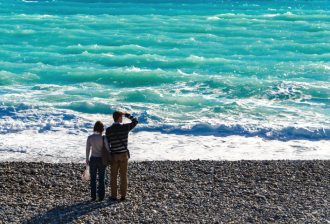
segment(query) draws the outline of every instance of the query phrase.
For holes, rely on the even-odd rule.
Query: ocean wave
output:
[[[204,123],[206,124],[196,124],[190,128],[182,127],[173,127],[169,126],[148,128],[150,127],[138,127],[137,129],[140,131],[157,131],[161,130],[162,133],[197,135],[207,135],[222,136],[239,135],[248,137],[252,137],[257,136],[269,140],[275,140],[286,141],[296,139],[321,140],[330,140],[330,129],[321,128],[315,129],[311,129],[307,127],[295,127],[291,126],[280,128],[253,127],[240,124],[224,125],[215,126],[210,124]]]
[[[2,71],[4,70],[0,71],[0,86],[7,86],[20,83],[21,84],[27,83],[34,82],[40,79],[41,78],[37,75],[29,72],[25,72],[20,74],[13,73],[8,71]]]
[[[61,131],[70,133],[85,132],[93,127],[91,123],[92,122],[88,122],[87,115],[85,118],[77,115],[76,113],[72,113],[72,111],[60,110],[52,108],[42,107],[37,107],[25,104],[21,104],[15,107],[13,106],[8,106],[6,107],[0,106],[0,134],[14,133],[18,133],[26,131],[32,133],[55,132]]]
[[[211,16],[206,18],[208,19],[206,20],[219,20],[220,18],[216,16]]]
[[[133,115],[139,119],[140,123],[133,131],[138,132],[144,131],[151,132],[160,132],[169,134],[186,135],[205,135],[222,136],[239,135],[249,137],[253,137],[257,136],[269,140],[275,140],[286,141],[295,139],[318,140],[330,140],[330,129],[323,127],[312,127],[301,124],[296,126],[286,126],[274,124],[270,125],[263,125],[264,122],[254,123],[250,122],[240,123],[222,123],[219,119],[216,123],[206,122],[202,120],[193,120],[182,122],[181,123],[172,119],[161,120],[159,116],[152,113],[141,112]],[[74,107],[83,107],[86,112],[86,108],[90,109],[92,114],[86,115],[66,109],[64,105],[62,109],[56,109],[41,107],[35,107],[22,104],[16,107],[11,106],[7,107],[0,107],[0,134],[14,133],[18,133],[26,131],[39,133],[48,132],[61,132],[75,134],[83,132],[84,133],[92,131],[93,123],[97,120],[102,120],[106,126],[112,125],[112,118],[111,113],[117,108],[113,107],[108,107],[109,113],[101,115],[103,106],[98,106],[87,102],[74,105]]]
[[[140,51],[147,52],[149,51],[148,48],[143,47],[143,46],[131,44],[131,45],[108,46],[102,45],[83,45],[79,44],[77,45],[72,45],[65,48],[63,47],[58,46],[54,46],[53,52],[54,51],[59,52],[63,54],[80,54],[87,51],[88,52],[95,54],[101,53],[102,54],[111,54],[119,52],[123,53],[124,52]],[[53,46],[49,46],[50,49]]]

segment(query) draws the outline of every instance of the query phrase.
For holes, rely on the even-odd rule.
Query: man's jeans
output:
[[[114,158],[114,160],[111,164],[111,179],[110,183],[111,189],[111,195],[113,198],[117,198],[118,191],[117,193],[118,185],[117,181],[118,177],[118,172],[120,169],[120,178],[121,176],[120,182],[120,186],[121,196],[126,196],[127,192],[128,182],[127,178],[128,162],[128,153],[121,153],[117,154],[112,154]]]
[[[98,195],[100,199],[104,199],[105,195],[105,177],[106,165],[105,167],[102,163],[102,158],[100,157],[92,157],[91,156],[89,165],[90,165],[91,186],[91,197],[92,199],[96,199],[96,183],[97,177],[96,179],[97,171],[98,169],[99,179],[99,186]]]

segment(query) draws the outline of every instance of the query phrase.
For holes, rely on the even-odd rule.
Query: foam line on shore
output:
[[[129,145],[132,161],[175,160],[228,160],[232,161],[241,160],[271,160],[284,159],[295,160],[318,159],[330,159],[328,151],[329,141],[322,140],[318,141],[300,140],[283,141],[275,140],[265,140],[259,137],[248,137],[234,135],[225,137],[184,135],[168,134],[164,134],[157,132],[140,132],[136,133],[131,133],[129,139]],[[79,135],[55,134],[49,134],[41,133],[33,135],[26,133],[21,135],[11,134],[5,134],[6,138],[0,139],[0,161],[25,161],[32,162],[41,161],[53,163],[63,162],[65,163],[76,162],[83,163],[85,160],[85,146],[88,133],[84,133]]]

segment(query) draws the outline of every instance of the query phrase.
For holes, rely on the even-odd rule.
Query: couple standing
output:
[[[91,186],[91,195],[92,201],[96,201],[96,174],[99,173],[99,187],[98,192],[99,200],[102,201],[105,196],[105,175],[106,167],[102,163],[102,149],[104,145],[108,152],[112,154],[113,158],[111,165],[111,178],[110,182],[111,192],[111,200],[117,200],[117,194],[118,185],[117,181],[118,177],[118,171],[120,171],[120,181],[121,201],[125,200],[127,189],[127,180],[128,160],[130,157],[129,150],[127,149],[128,135],[131,130],[138,124],[138,120],[129,114],[118,111],[113,112],[114,123],[106,129],[106,136],[102,136],[105,127],[101,121],[97,121],[94,126],[94,133],[88,137],[86,147],[86,164],[90,166]],[[123,115],[132,121],[130,122],[132,123],[122,124]]]

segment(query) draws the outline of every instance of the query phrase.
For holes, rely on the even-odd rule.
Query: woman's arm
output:
[[[91,145],[88,137],[86,145],[86,165],[89,165],[89,161],[90,153]]]
[[[110,153],[111,153],[109,146],[109,144],[106,136],[104,136],[104,143],[106,148],[109,154]]]

